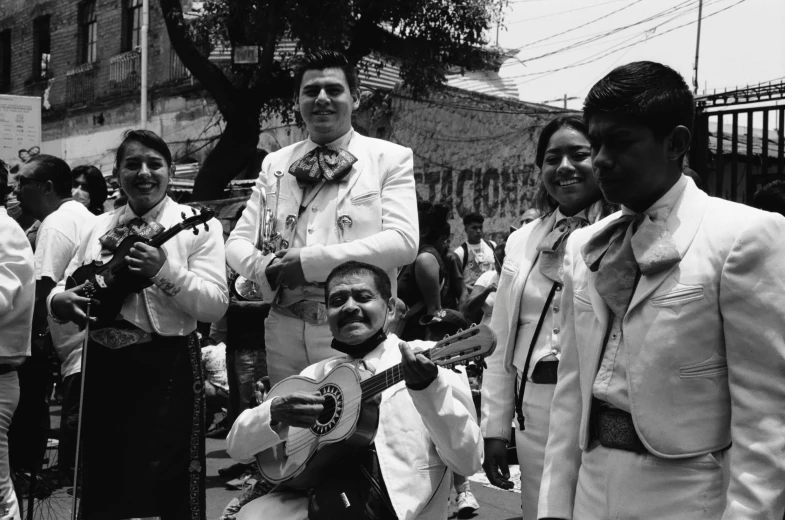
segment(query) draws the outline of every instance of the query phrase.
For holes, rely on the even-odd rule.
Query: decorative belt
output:
[[[631,414],[619,409],[610,407],[601,401],[594,399],[592,403],[591,420],[592,435],[597,439],[602,446],[612,449],[618,449],[638,453],[648,452],[637,434]]]
[[[559,360],[552,360],[550,361],[539,361],[535,366],[532,372],[531,378],[531,382],[535,384],[557,384],[557,375]]]
[[[142,344],[152,341],[152,334],[145,331],[130,324],[118,323],[117,326],[110,326],[95,330],[91,330],[89,335],[91,340],[108,348],[117,349],[136,344]]]
[[[321,302],[308,300],[302,300],[285,307],[275,304],[272,305],[272,310],[282,315],[299,319],[314,324],[323,324],[327,322],[326,313],[326,304]]]
[[[0,375],[4,375],[12,372],[17,370],[18,367],[16,365],[0,364]]]

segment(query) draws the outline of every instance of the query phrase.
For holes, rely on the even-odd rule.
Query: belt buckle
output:
[[[631,415],[622,410],[604,409],[597,412],[596,426],[597,437],[601,445],[607,448],[613,449],[617,449],[639,453],[646,451],[635,430]]]
[[[143,331],[121,329],[112,327],[108,327],[97,330],[90,331],[90,339],[110,349],[119,349],[139,342],[145,335]]]
[[[301,317],[304,321],[317,324],[323,323],[326,319],[326,307],[324,303],[308,300],[303,300],[305,301],[298,302],[292,306],[292,310]]]

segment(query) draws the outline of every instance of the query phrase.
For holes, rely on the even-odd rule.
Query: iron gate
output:
[[[785,105],[777,105],[776,101],[785,99],[785,82],[776,84],[759,85],[722,93],[696,97],[696,116],[692,146],[689,158],[690,165],[702,178],[705,190],[711,195],[738,202],[749,204],[758,187],[775,180],[785,180]]]

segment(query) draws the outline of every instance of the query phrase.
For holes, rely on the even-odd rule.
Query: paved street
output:
[[[225,440],[207,439],[206,447],[207,461],[207,520],[214,520],[218,519],[226,504],[241,492],[228,489],[224,479],[218,476],[218,469],[233,463],[225,453]],[[511,520],[520,518],[520,494],[512,491],[505,491],[483,485],[484,476],[478,475],[472,478],[472,490],[481,506],[477,514],[471,517],[474,520]],[[457,518],[453,508],[450,508],[450,518]],[[513,476],[516,470],[512,469]]]

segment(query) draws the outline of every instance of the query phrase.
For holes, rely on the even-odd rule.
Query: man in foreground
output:
[[[238,520],[270,518],[278,520],[315,520],[319,518],[446,519],[452,472],[470,476],[480,469],[482,455],[482,444],[470,391],[465,375],[439,368],[393,335],[384,335],[385,322],[395,317],[395,299],[391,297],[390,280],[381,268],[357,262],[347,262],[334,269],[326,279],[327,315],[335,349],[344,354],[307,367],[300,375],[319,380],[340,363],[354,363],[361,375],[370,376],[402,362],[404,380],[382,393],[378,426],[373,444],[331,468],[326,482],[308,491],[276,491],[247,504],[237,516]],[[249,461],[258,453],[287,440],[288,426],[312,427],[324,409],[325,398],[320,395],[302,392],[288,396],[275,398],[240,414],[227,438],[229,455],[237,461]],[[331,490],[350,496],[365,496],[361,489],[369,487],[377,490],[350,509],[339,499],[335,510],[325,506]],[[431,347],[427,342],[411,342],[416,347]],[[367,475],[376,476],[376,484],[369,484]]]
[[[616,68],[592,88],[585,101],[584,118],[588,124],[595,177],[607,201],[622,204],[622,211],[573,234],[569,240],[564,267],[562,353],[554,399],[539,502],[539,518],[584,519],[780,519],[785,508],[785,420],[783,374],[785,370],[785,264],[785,218],[705,195],[682,172],[683,157],[689,147],[694,99],[680,74],[658,63],[639,62]]]

